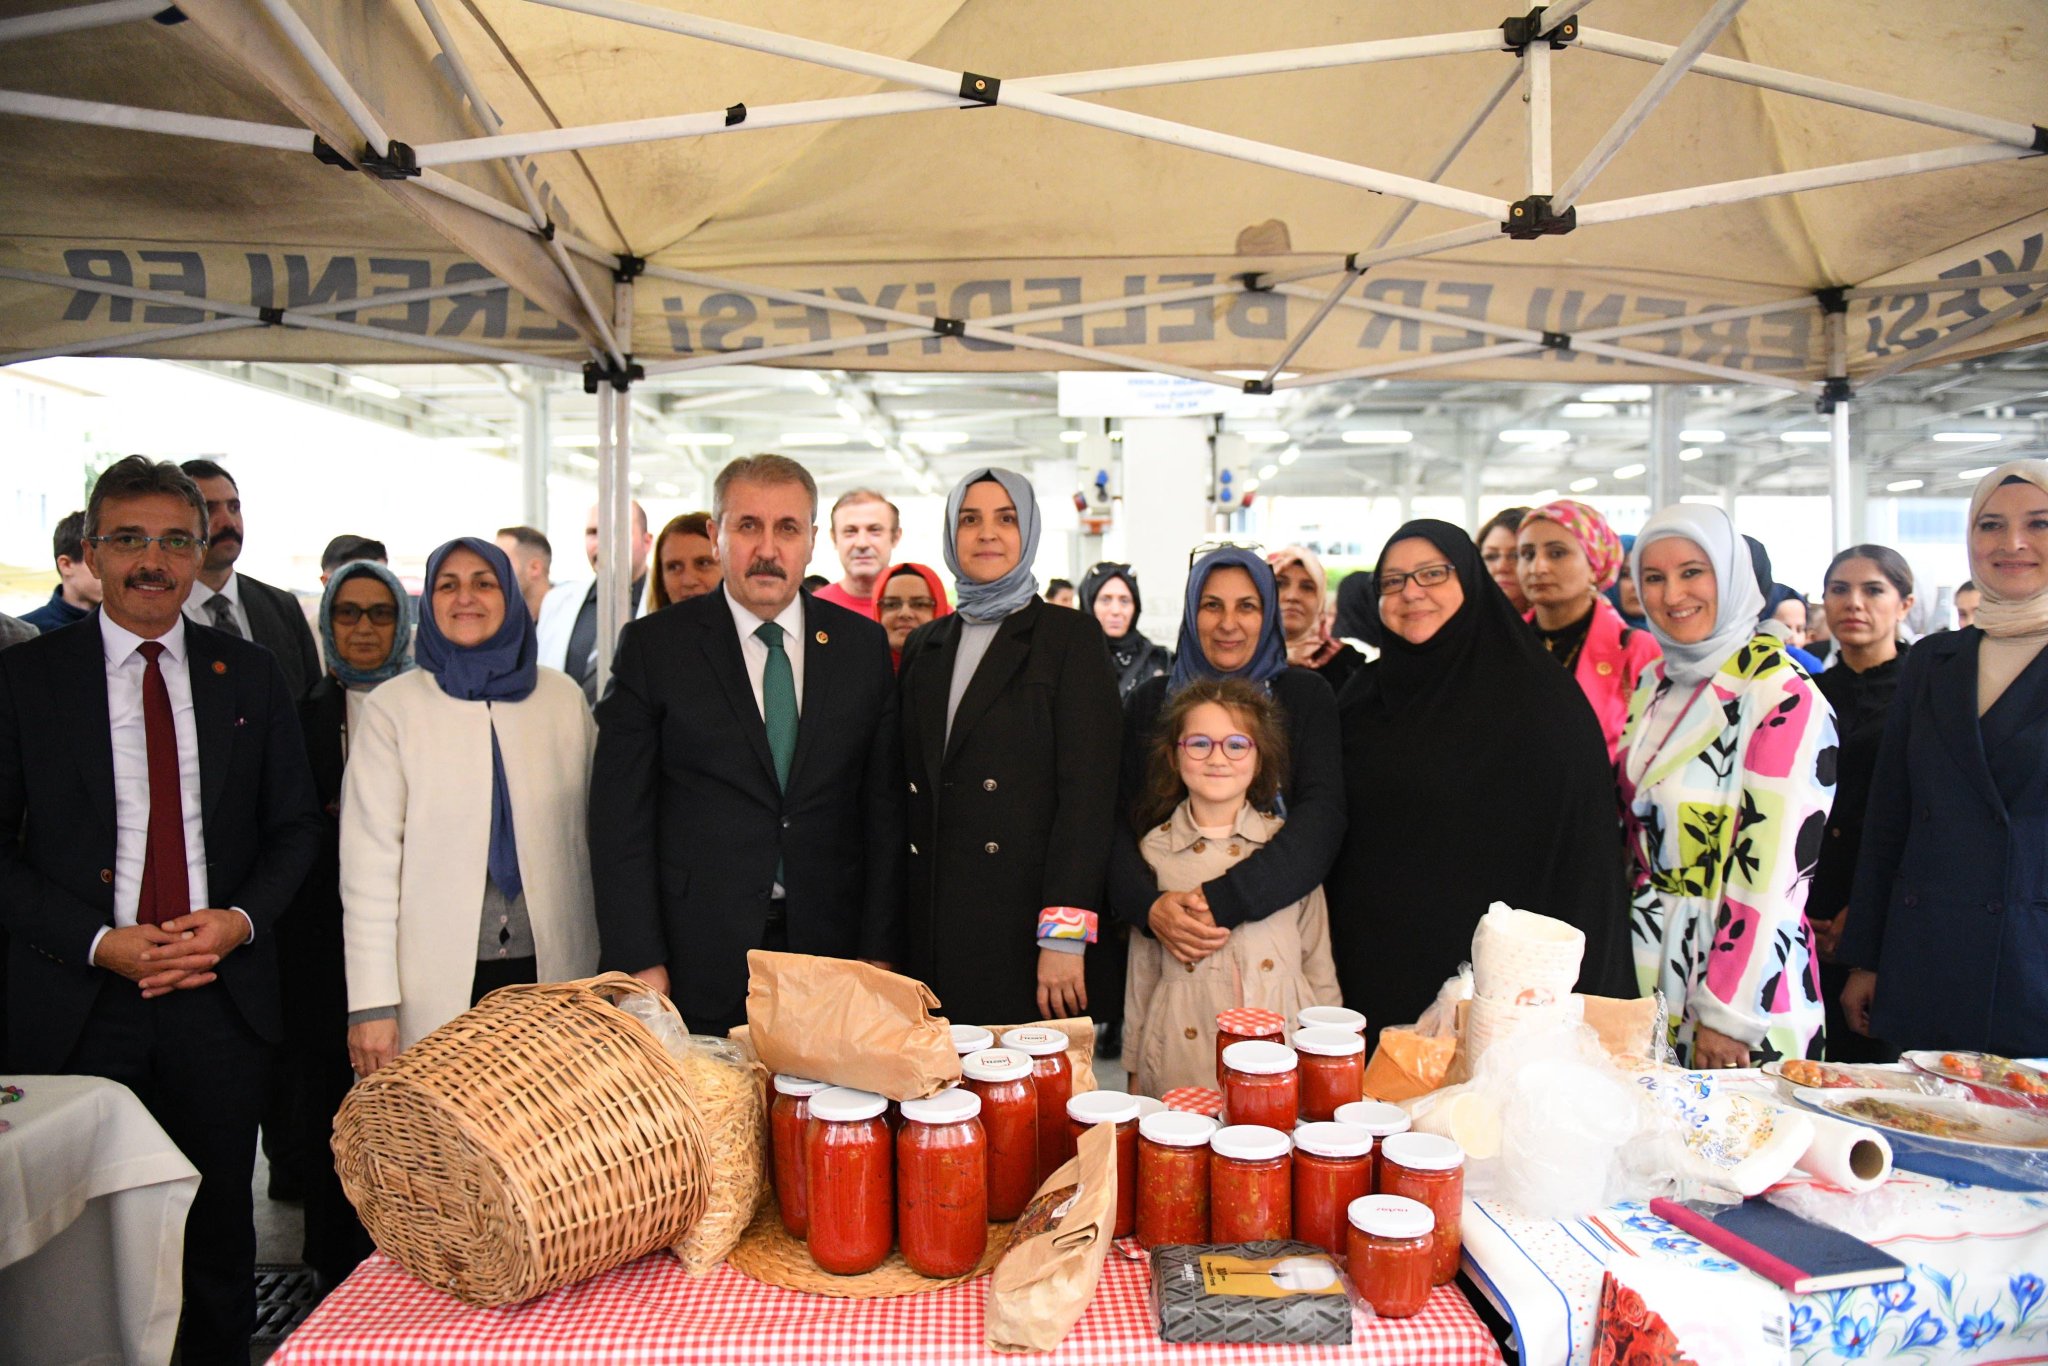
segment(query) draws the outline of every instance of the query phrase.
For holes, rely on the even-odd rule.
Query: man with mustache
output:
[[[277,965],[278,920],[312,865],[322,821],[293,701],[273,655],[246,640],[189,620],[180,612],[205,553],[206,502],[178,466],[130,455],[100,476],[85,512],[84,550],[103,586],[103,604],[83,621],[0,653],[0,882],[0,924],[7,932],[8,1072],[105,1076],[129,1087],[202,1176],[185,1223],[181,1352],[184,1363],[246,1363],[255,1317],[252,1172],[263,1079],[282,1026]],[[73,1346],[81,1356],[130,1359],[143,1344],[120,1345],[109,1304],[50,1305],[75,1321]]]
[[[833,547],[839,557],[845,577],[841,581],[816,590],[816,597],[864,615],[870,613],[876,576],[890,564],[902,535],[899,512],[895,505],[874,489],[859,488],[842,495],[833,505],[830,516]]]
[[[306,616],[293,594],[236,572],[235,565],[243,549],[244,519],[238,485],[226,469],[210,459],[191,459],[180,466],[204,495],[208,515],[206,556],[183,609],[189,619],[255,642],[275,655],[293,700],[302,699],[324,673]]]
[[[603,968],[631,972],[672,996],[693,1032],[720,1034],[745,1020],[746,953],[761,948],[889,963],[900,959],[904,896],[905,818],[897,700],[887,636],[876,621],[800,590],[815,543],[816,485],[802,464],[767,454],[733,460],[714,481],[712,521],[724,588],[680,602],[624,627],[607,690],[595,709],[600,732],[592,768],[589,829]]]

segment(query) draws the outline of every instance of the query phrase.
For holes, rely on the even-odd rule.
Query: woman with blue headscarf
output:
[[[595,972],[598,948],[586,830],[588,777],[596,730],[579,686],[564,673],[538,667],[534,625],[509,586],[517,583],[505,553],[489,540],[463,536],[435,550],[426,565],[426,603],[415,648],[419,668],[379,686],[366,698],[351,736],[342,802],[341,870],[351,1063],[364,1076],[501,985],[579,978]]]
[[[1335,695],[1322,674],[1289,664],[1274,572],[1257,550],[1227,545],[1203,555],[1190,569],[1173,673],[1140,685],[1126,702],[1117,839],[1111,858],[1110,897],[1112,911],[1134,929],[1152,935],[1178,961],[1192,966],[1224,946],[1233,927],[1260,919],[1300,902],[1322,884],[1344,834],[1345,810]],[[1262,687],[1280,704],[1292,762],[1279,791],[1285,824],[1270,842],[1192,892],[1162,892],[1138,845],[1143,833],[1132,824],[1145,803],[1146,769],[1160,712],[1167,700],[1195,679],[1236,678]]]
[[[1039,600],[1032,570],[1041,520],[1029,481],[1006,469],[981,469],[968,474],[948,495],[944,560],[955,581],[955,612],[917,629],[904,644],[899,678],[910,817],[909,973],[931,985],[950,1019],[996,1023],[1084,1015],[1089,1006],[1084,957],[1093,957],[1116,796],[1117,688],[1101,630],[1090,616]]]

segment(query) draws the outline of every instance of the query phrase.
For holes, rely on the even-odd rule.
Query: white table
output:
[[[128,1088],[97,1077],[0,1075],[0,1080],[23,1090],[23,1099],[0,1107],[10,1129],[0,1135],[0,1335],[0,1357],[9,1363],[164,1363],[170,1359],[180,1311],[184,1225],[200,1176]]]

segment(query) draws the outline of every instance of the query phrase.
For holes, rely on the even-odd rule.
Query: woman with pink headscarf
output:
[[[1330,585],[1319,557],[1304,546],[1291,545],[1266,556],[1275,576],[1288,664],[1317,672],[1337,694],[1365,662],[1363,655],[1331,634],[1327,609],[1330,599]]]
[[[1645,669],[1661,654],[1652,633],[1627,625],[1602,592],[1615,583],[1623,565],[1622,542],[1602,515],[1578,500],[1560,499],[1533,509],[1522,520],[1517,535],[1517,575],[1531,608],[1527,616],[1547,650],[1574,676],[1598,718],[1612,763],[1627,721],[1629,699]]]

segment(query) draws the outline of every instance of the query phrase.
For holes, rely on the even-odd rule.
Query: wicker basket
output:
[[[611,1003],[616,994],[653,994],[651,987],[615,972],[582,981],[501,988],[355,1086],[336,1115],[333,1147],[343,1188],[378,1246],[421,1280],[476,1306],[508,1305],[578,1281],[679,1241],[706,1204],[709,1164],[702,1123],[678,1067],[654,1036]]]

